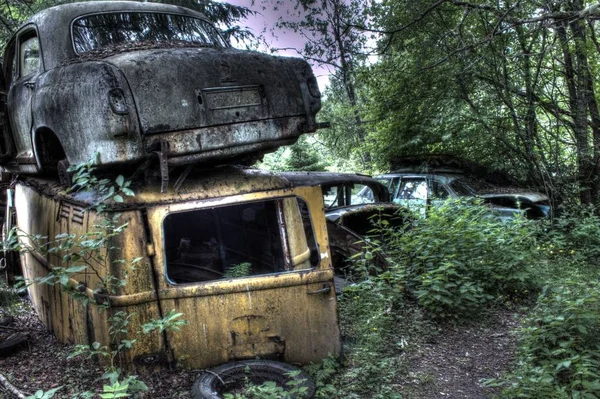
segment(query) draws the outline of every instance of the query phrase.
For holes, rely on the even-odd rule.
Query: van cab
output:
[[[137,343],[123,355],[126,363],[150,364],[159,361],[176,362],[187,368],[206,368],[233,360],[263,358],[303,364],[317,361],[340,352],[340,336],[322,193],[320,187],[295,185],[288,180],[273,173],[230,167],[222,167],[191,174],[177,189],[161,194],[159,186],[133,182],[131,187],[137,192],[123,203],[107,203],[105,214],[88,207],[99,197],[95,192],[66,193],[56,181],[37,178],[18,178],[14,187],[16,219],[23,244],[35,247],[31,237],[38,235],[52,238],[64,234],[82,235],[94,232],[105,218],[118,217],[118,224],[127,224],[125,230],[111,239],[110,250],[105,251],[104,259],[91,259],[86,270],[71,276],[69,283],[90,299],[88,303],[77,301],[54,285],[35,284],[28,287],[34,308],[45,325],[63,342],[83,344],[110,344],[108,317],[122,310],[131,315],[129,331],[139,331],[144,323],[162,317],[173,309],[189,322],[179,330],[136,335]],[[20,254],[24,275],[29,280],[47,275],[51,267],[72,267],[74,263],[56,253],[34,250]],[[109,275],[127,279],[127,284],[110,293],[99,291],[99,278]],[[141,258],[134,269],[127,266],[135,258]],[[101,311],[99,303],[109,303],[109,311]]]

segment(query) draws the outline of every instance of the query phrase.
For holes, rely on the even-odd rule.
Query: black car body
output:
[[[55,169],[58,161],[66,160],[71,164],[86,162],[99,152],[99,166],[134,163],[159,153],[165,164],[176,165],[256,156],[296,141],[300,134],[317,130],[315,116],[321,105],[320,93],[310,66],[303,60],[232,49],[203,14],[181,7],[157,3],[116,1],[92,1],[56,6],[37,13],[14,34],[5,49],[3,70],[8,119],[0,143],[0,163],[6,171],[33,174]]]

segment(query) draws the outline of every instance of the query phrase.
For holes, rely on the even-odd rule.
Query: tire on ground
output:
[[[220,399],[224,397],[221,395],[243,387],[247,379],[253,384],[259,385],[267,381],[272,381],[276,382],[278,386],[285,388],[290,387],[287,383],[294,380],[298,382],[298,387],[306,387],[305,395],[298,399],[310,398],[314,397],[315,387],[309,376],[298,368],[294,366],[281,362],[266,360],[246,360],[227,363],[202,373],[199,378],[197,378],[192,387],[191,394],[193,399]],[[292,377],[288,374],[299,371],[299,373]]]

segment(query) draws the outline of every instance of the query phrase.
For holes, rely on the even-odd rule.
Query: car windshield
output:
[[[450,187],[460,196],[475,196],[476,194],[475,190],[472,188],[470,186],[465,180],[461,179],[455,179],[450,182]]]
[[[108,48],[144,48],[150,46],[159,46],[183,44],[197,46],[222,48],[228,46],[214,27],[207,21],[187,16],[161,13],[133,12],[119,12],[85,16],[77,19],[73,23],[73,40],[75,51],[79,54],[98,51]]]
[[[373,189],[368,186],[362,184],[342,183],[342,184],[323,187],[323,197],[326,208],[333,208],[345,206],[368,204],[374,203],[377,199],[373,191]]]

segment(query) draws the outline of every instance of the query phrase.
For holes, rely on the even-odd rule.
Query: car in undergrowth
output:
[[[127,164],[139,165],[149,158],[157,159],[163,179],[168,178],[168,167],[196,163],[249,163],[280,146],[294,143],[300,135],[317,129],[316,114],[321,107],[320,94],[314,74],[306,61],[296,58],[280,57],[232,48],[203,14],[183,7],[149,2],[117,1],[91,1],[58,5],[35,14],[14,33],[4,51],[1,87],[6,113],[0,133],[0,164],[5,171],[26,174],[39,174],[58,171],[64,178],[67,166],[87,162],[99,153],[98,165],[106,167]]]
[[[410,168],[405,168],[374,177],[388,188],[393,202],[397,204],[416,211],[424,215],[428,207],[437,205],[448,199],[471,198],[478,199],[490,208],[492,213],[502,220],[508,220],[520,214],[528,219],[541,219],[550,217],[552,210],[548,196],[542,193],[515,188],[495,187],[468,177],[461,169],[447,168],[432,168],[425,171],[421,171]]]
[[[370,176],[360,174],[320,172],[284,172],[279,174],[292,182],[296,186],[320,186],[323,194],[324,211],[327,222],[327,229],[334,270],[338,276],[345,275],[348,261],[352,256],[363,252],[366,241],[378,238],[377,224],[384,220],[386,227],[397,228],[404,226],[408,222],[407,213],[403,212],[403,208],[391,202],[389,192],[386,186]],[[375,264],[381,268],[387,267],[388,263],[383,252],[376,252]]]

